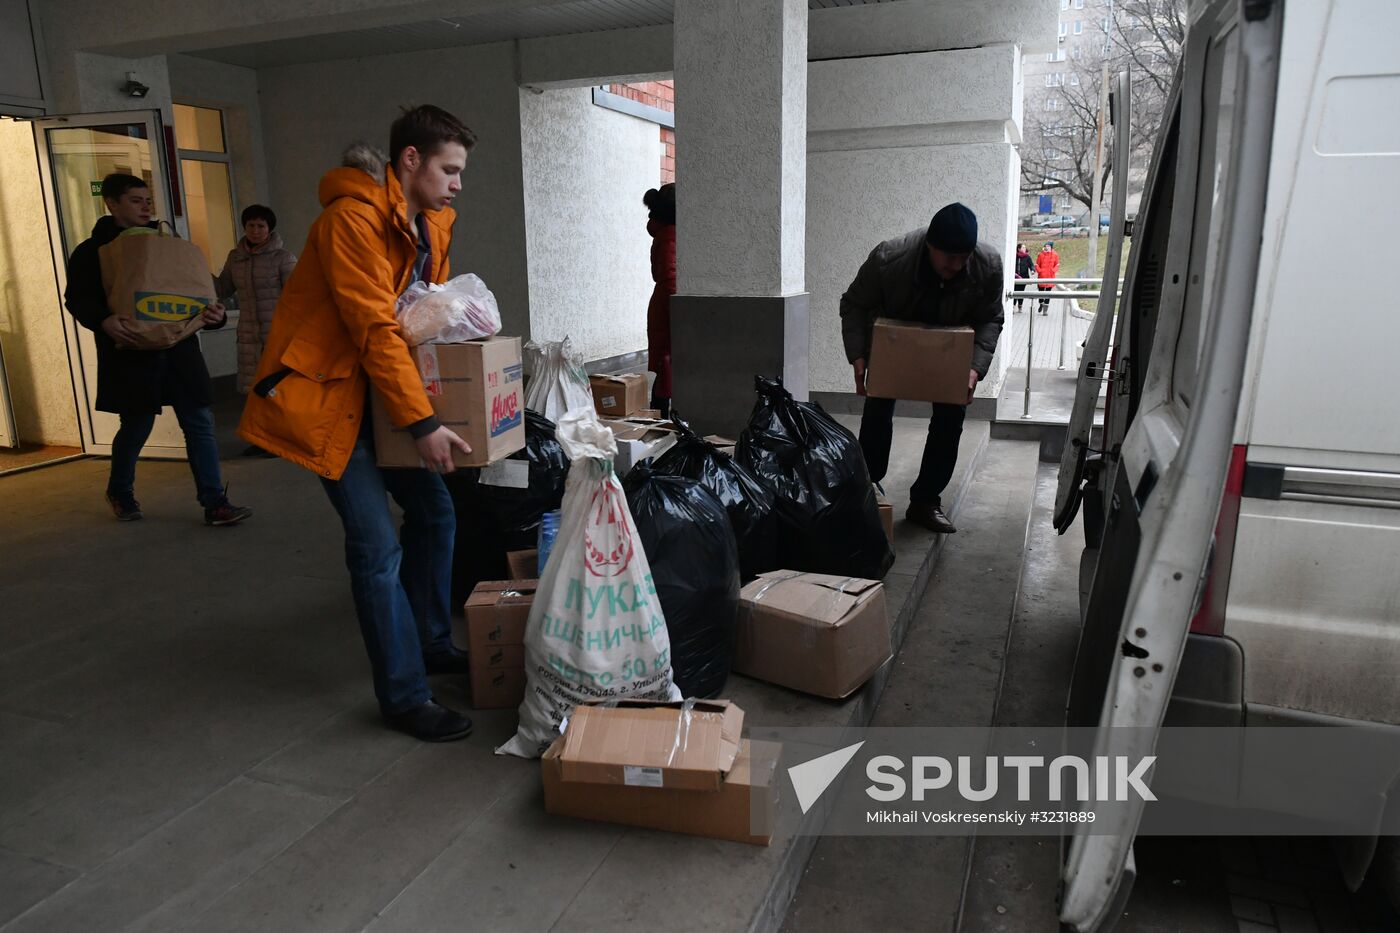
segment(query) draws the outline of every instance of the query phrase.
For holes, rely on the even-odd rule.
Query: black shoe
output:
[[[139,504],[132,495],[118,496],[107,493],[106,500],[118,520],[123,522],[139,520],[144,517]]]
[[[957,529],[942,511],[940,505],[935,503],[911,503],[906,513],[906,519],[931,531],[942,534],[949,534],[956,533]]]
[[[425,656],[424,661],[426,673],[430,675],[447,674],[467,674],[470,670],[468,653],[452,647],[448,652]]]
[[[212,526],[222,526],[233,525],[250,518],[253,514],[251,508],[235,506],[226,499],[215,507],[204,509],[204,516],[205,524]]]
[[[472,723],[470,719],[439,704],[434,700],[430,700],[422,705],[401,713],[384,716],[389,726],[426,742],[448,742],[468,737],[472,730]]]

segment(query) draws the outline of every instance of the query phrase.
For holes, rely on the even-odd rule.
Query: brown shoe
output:
[[[957,532],[956,527],[943,512],[939,504],[931,503],[911,503],[906,513],[906,519],[931,531],[942,534],[952,534]]]

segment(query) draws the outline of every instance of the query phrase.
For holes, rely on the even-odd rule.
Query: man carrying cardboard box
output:
[[[1003,325],[1003,273],[1001,256],[993,246],[977,241],[977,221],[973,211],[957,202],[938,210],[926,231],[917,230],[875,246],[840,300],[843,340],[848,360],[853,366],[857,394],[866,396],[867,365],[875,320],[882,317],[941,326],[968,326],[974,330],[974,348],[964,404],[934,404],[919,475],[911,489],[907,519],[938,533],[952,533],[957,530],[941,509],[941,494],[953,474],[964,416],[978,381],[986,375]],[[886,476],[892,439],[895,399],[866,397],[859,438],[872,481],[878,483]]]
[[[448,248],[455,214],[451,208],[475,135],[454,116],[429,104],[405,111],[390,129],[390,164],[366,145],[351,147],[342,166],[325,174],[318,189],[323,211],[311,227],[301,260],[283,290],[239,430],[244,439],[317,473],[345,529],[347,563],[358,620],[369,656],[380,709],[389,725],[425,741],[450,741],[470,734],[471,720],[436,703],[427,683],[427,673],[468,673],[467,657],[451,641],[450,592],[455,520],[452,500],[439,474],[454,471],[453,449],[471,453],[466,442],[438,422],[395,316],[396,300],[414,281],[443,282],[448,276]],[[371,385],[378,392],[392,421],[411,433],[426,468],[380,469],[366,403]],[[405,512],[401,540],[386,497],[391,494]]]

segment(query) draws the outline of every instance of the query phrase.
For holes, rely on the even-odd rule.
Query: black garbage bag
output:
[[[673,419],[679,429],[677,443],[655,460],[652,468],[656,473],[686,477],[699,482],[720,501],[728,515],[738,545],[741,579],[746,581],[761,573],[781,568],[778,549],[778,517],[775,513],[774,494],[746,467],[699,436],[679,419]]]
[[[730,671],[734,651],[739,593],[739,568],[737,547],[728,516],[719,500],[699,482],[684,477],[656,474],[645,461],[630,470],[623,484],[663,611],[670,640],[672,669],[675,682],[686,697],[715,697],[722,691]]]
[[[557,439],[555,422],[530,409],[525,410],[526,446],[506,459],[527,461],[529,466],[528,488],[518,488],[480,484],[479,491],[482,502],[501,529],[505,550],[529,549],[536,546],[539,525],[543,514],[560,508],[570,463]]]
[[[453,501],[456,522],[451,579],[451,598],[453,607],[459,611],[478,582],[508,579],[509,574],[506,553],[504,530],[482,494],[484,487],[479,484],[479,469],[467,468],[444,475],[443,480]]]
[[[460,608],[478,582],[508,579],[507,551],[535,548],[542,514],[560,508],[570,463],[557,439],[553,422],[530,409],[525,410],[526,447],[506,459],[528,461],[528,488],[516,488],[480,483],[480,469],[460,469],[442,477],[453,500],[456,523],[452,578],[452,604]]]
[[[775,493],[780,523],[779,555],[784,569],[882,580],[895,558],[880,521],[877,501],[857,438],[823,410],[819,404],[795,401],[778,378],[755,377],[758,397],[749,422],[738,441],[735,457]]]

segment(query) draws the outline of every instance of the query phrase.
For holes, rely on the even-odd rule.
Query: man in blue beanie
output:
[[[959,202],[940,208],[927,228],[883,242],[873,250],[840,300],[843,340],[848,360],[852,364],[857,394],[865,395],[866,369],[874,320],[884,317],[944,326],[968,326],[974,329],[974,353],[968,379],[967,403],[990,365],[1003,324],[1003,272],[1001,256],[990,244],[978,242],[976,214]],[[957,530],[941,509],[941,494],[953,474],[966,405],[934,404],[918,478],[911,488],[907,519],[938,533],[952,533]],[[896,400],[866,397],[859,438],[872,481],[878,483],[887,475]]]

